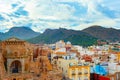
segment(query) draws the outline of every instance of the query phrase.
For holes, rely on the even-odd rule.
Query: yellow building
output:
[[[58,69],[61,69],[66,78],[67,76],[68,78],[68,70],[69,66],[71,63],[76,64],[77,64],[77,60],[75,59],[67,59],[59,58],[57,61],[57,65]]]
[[[117,57],[117,61],[120,62],[120,53],[119,51],[116,55]]]
[[[68,75],[69,79],[76,80],[90,80],[90,66],[80,66],[76,65],[78,66],[75,65],[74,66],[70,66],[68,70]]]

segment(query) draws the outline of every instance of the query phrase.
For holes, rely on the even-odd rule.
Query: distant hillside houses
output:
[[[105,78],[105,80],[109,80],[113,78],[115,80],[116,80],[115,77],[118,80],[120,79],[117,75],[119,75],[120,71],[119,66],[120,68],[120,52],[113,51],[112,48],[115,46],[111,45],[105,45],[95,46],[90,46],[85,48],[81,46],[77,45],[72,45],[72,43],[70,42],[66,42],[66,43],[62,40],[59,41],[54,44],[55,48],[51,54],[51,63],[57,65],[58,69],[61,69],[66,78],[72,79],[75,80],[82,79],[93,80],[94,76],[92,76],[92,74],[96,74],[98,75],[100,80],[104,80],[102,79]],[[85,75],[85,74],[87,74],[86,78]],[[111,76],[112,75],[114,76]],[[74,77],[75,76],[77,77]]]

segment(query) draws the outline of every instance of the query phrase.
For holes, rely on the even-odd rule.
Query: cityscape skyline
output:
[[[120,1],[118,0],[60,0],[0,0],[0,80],[120,80],[120,6],[119,8]]]
[[[81,30],[93,25],[99,25],[107,28],[111,27],[113,28],[120,29],[120,18],[119,13],[120,15],[120,10],[119,6],[120,2],[119,0],[112,1],[114,0],[105,0],[107,1],[101,0],[90,0],[92,1],[86,0],[47,0],[48,1],[42,0],[25,0],[27,1],[21,0],[3,0],[5,1],[0,0],[0,8],[1,6],[0,13],[0,32],[7,32],[10,28],[20,26],[25,26],[30,28],[38,32],[43,32],[46,28],[50,28],[55,29],[60,27],[63,28],[78,30]]]

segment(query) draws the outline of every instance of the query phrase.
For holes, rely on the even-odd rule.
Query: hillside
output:
[[[86,46],[90,45],[95,44],[98,39],[112,41],[120,41],[120,30],[115,29],[111,28],[106,28],[99,26],[92,26],[90,27],[85,29],[81,31],[66,29],[62,28],[56,29],[47,29],[43,32],[45,33],[40,34],[42,33],[38,33],[27,27],[15,27],[11,28],[8,32],[4,33],[0,33],[0,40],[3,40],[11,37],[15,37],[25,40],[27,40],[32,43],[55,43],[56,41],[63,40],[66,42],[69,41],[73,44]]]
[[[106,28],[99,26],[92,26],[83,30],[82,31],[87,33],[97,38],[110,41],[120,41],[120,30],[115,29],[111,28]]]
[[[15,37],[26,40],[27,39],[29,39],[37,36],[41,33],[38,33],[27,27],[15,27],[11,28],[8,32],[4,33],[0,33],[0,39],[3,40],[11,37]]]
[[[86,46],[91,45],[95,43],[96,43],[97,38],[94,37],[84,32],[72,30],[68,30],[63,28],[58,28],[60,29],[46,29],[44,33],[39,35],[39,36],[36,37],[28,40],[29,42],[34,43],[55,43],[56,41],[63,40],[66,42],[67,41],[69,41],[73,44],[81,45]]]

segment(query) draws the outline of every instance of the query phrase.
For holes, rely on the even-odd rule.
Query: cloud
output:
[[[19,9],[17,9],[14,13],[15,15],[22,16],[20,15],[24,16],[28,16],[29,13],[23,9],[25,8],[23,7],[19,7]]]
[[[74,9],[67,5],[59,4],[56,3],[51,0],[47,0],[47,2],[44,0],[39,0],[35,1],[32,1],[28,3],[27,3],[25,8],[29,13],[30,14],[29,17],[34,19],[38,18],[45,19],[56,19],[54,20],[59,19],[68,19],[74,16],[72,16],[72,12],[74,11]]]
[[[3,18],[1,14],[0,17],[0,21],[5,19],[4,18],[4,16]]]
[[[6,31],[10,28],[14,26],[26,26],[31,28],[35,30],[35,31],[42,32],[47,28],[57,28],[62,27],[64,28],[80,30],[90,26],[93,25],[100,25],[106,27],[113,27],[118,29],[120,24],[120,6],[119,8],[120,1],[118,0],[112,1],[114,0],[90,0],[92,1],[86,0],[46,0],[48,1],[44,0],[3,0],[5,1],[0,1],[0,8],[1,6],[0,13],[0,23],[3,23],[1,24],[0,25],[0,31]]]
[[[15,3],[11,4],[12,8],[15,8],[19,5],[17,4],[13,4]]]

